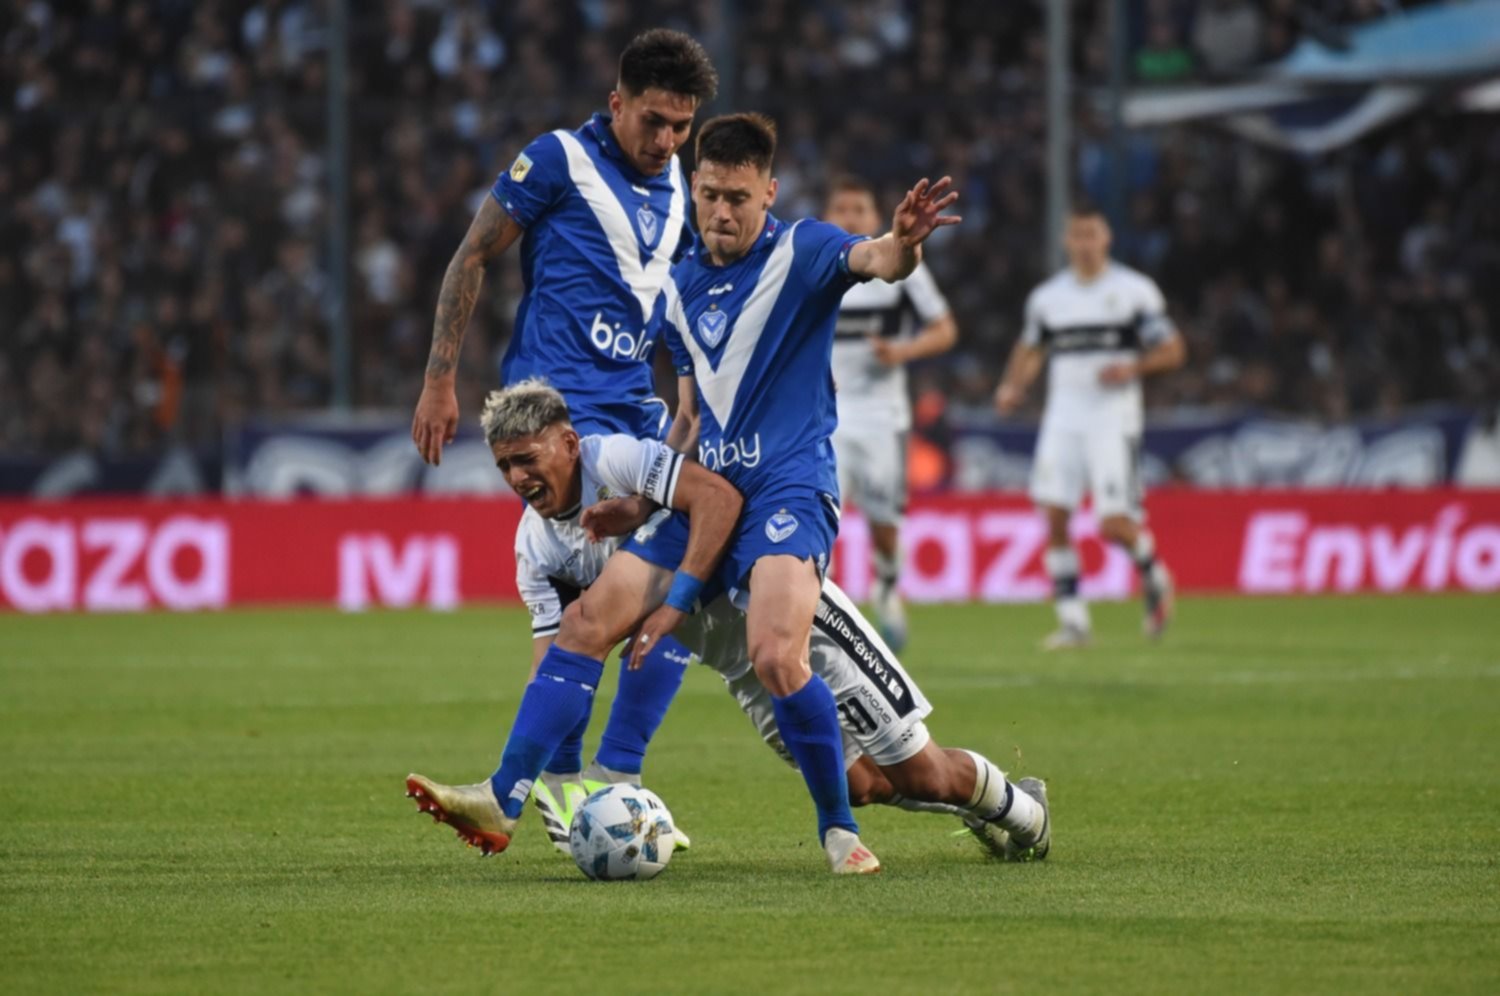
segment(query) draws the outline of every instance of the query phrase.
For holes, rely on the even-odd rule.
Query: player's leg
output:
[[[845,752],[860,754],[860,763],[850,767],[851,794],[869,793],[855,778],[857,769],[866,762],[876,765],[889,783],[891,794],[874,800],[914,811],[952,814],[964,819],[968,828],[998,855],[1014,857],[1034,847],[1045,853],[1045,813],[1025,792],[1018,798],[1000,770],[980,754],[965,750],[944,750],[934,743],[924,721],[933,708],[893,652],[837,585],[829,580],[821,593],[809,651],[813,670],[828,683],[837,701],[840,720],[848,737]],[[1014,855],[1006,855],[1012,835],[1017,843]]]
[[[907,626],[905,608],[899,592],[901,557],[899,531],[906,504],[906,467],[907,433],[882,433],[880,445],[870,447],[871,464],[867,472],[867,485],[861,505],[870,521],[875,573],[875,592],[871,602],[881,633],[893,649],[900,651],[907,642]]]
[[[1088,609],[1079,592],[1081,569],[1080,559],[1068,533],[1072,510],[1082,499],[1086,481],[1086,467],[1081,434],[1054,429],[1044,424],[1037,445],[1030,489],[1031,496],[1046,520],[1048,536],[1043,564],[1052,583],[1054,608],[1059,624],[1059,629],[1045,640],[1043,646],[1052,649],[1081,646],[1089,641],[1091,627]]]
[[[659,604],[670,585],[671,573],[624,550],[611,557],[597,581],[565,610],[559,634],[538,667],[537,676],[526,690],[500,764],[490,781],[508,817],[516,819],[534,780],[562,742],[588,714],[603,671],[603,658]]]
[[[973,834],[998,857],[1021,861],[1045,858],[1050,848],[1050,822],[1043,783],[1036,779],[1022,779],[1020,784],[1008,781],[1004,772],[983,755],[969,750],[941,748],[929,738],[915,754],[894,763],[881,764],[881,758],[872,755],[899,797],[893,804],[902,805],[907,800],[927,804],[928,811],[957,811]]]
[[[640,784],[645,751],[681,686],[689,653],[677,640],[668,635],[647,654],[641,667],[631,672],[621,659],[619,682],[610,714],[601,738],[599,750],[585,777],[585,784],[627,782]],[[638,438],[664,440],[670,421],[669,407],[661,398],[652,397],[637,406],[629,432]],[[678,828],[678,848],[685,847],[688,837]]]
[[[1090,482],[1101,536],[1126,550],[1135,564],[1140,578],[1145,607],[1143,629],[1148,636],[1158,637],[1172,616],[1174,597],[1171,573],[1157,553],[1154,536],[1144,523],[1143,491],[1139,469],[1139,437],[1105,434],[1091,439],[1089,452]]]
[[[1091,620],[1087,604],[1080,594],[1081,561],[1077,548],[1073,545],[1069,532],[1072,509],[1055,505],[1044,505],[1041,510],[1046,521],[1048,539],[1043,564],[1052,584],[1054,610],[1060,627],[1043,642],[1046,649],[1063,649],[1088,645],[1091,637]]]
[[[773,712],[783,741],[799,767],[817,809],[819,838],[836,873],[861,873],[879,870],[879,862],[859,842],[857,825],[850,810],[843,741],[832,693],[824,680],[812,674],[808,664],[808,643],[822,582],[813,559],[792,555],[767,555],[756,560],[750,574],[747,638],[749,654],[758,678],[772,696]]]

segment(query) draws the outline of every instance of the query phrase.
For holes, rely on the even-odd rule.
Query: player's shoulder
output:
[[[1155,292],[1160,292],[1154,278],[1126,264],[1111,259],[1107,275],[1110,280],[1132,290]]]
[[[597,465],[600,461],[618,457],[640,454],[646,446],[645,442],[632,435],[621,433],[602,433],[581,437],[580,448],[581,457],[586,464]]]
[[[1072,277],[1071,270],[1065,267],[1045,279],[1034,287],[1028,296],[1027,306],[1040,305],[1049,300],[1068,293],[1075,283]]]
[[[813,217],[806,217],[790,223],[776,219],[771,219],[783,229],[779,232],[772,230],[766,233],[778,241],[783,237],[792,237],[797,247],[809,244],[820,244],[828,242],[853,240],[858,238],[835,224]]]
[[[556,539],[550,522],[529,506],[524,510],[515,532],[514,541],[514,549],[519,559],[523,558],[535,567],[544,571],[550,559],[550,555],[555,545]]]
[[[536,136],[529,141],[513,162],[508,172],[510,179],[518,183],[523,183],[533,170],[541,172],[548,172],[553,168],[566,166],[566,154],[560,137],[568,132],[558,130],[543,133]]]

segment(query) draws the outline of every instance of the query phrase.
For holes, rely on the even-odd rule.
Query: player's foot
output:
[[[592,794],[612,784],[626,783],[640,785],[639,776],[621,772],[615,772],[602,766],[598,761],[594,759],[583,772],[583,784],[587,794]],[[691,839],[680,827],[674,827],[674,852],[683,852],[691,849]]]
[[[872,605],[877,625],[882,637],[894,652],[898,653],[905,647],[908,637],[908,627],[904,604],[895,585],[882,583],[876,586],[875,598]]]
[[[580,774],[562,775],[544,772],[533,786],[532,799],[533,804],[541,816],[546,834],[554,847],[562,853],[571,855],[569,835],[573,815],[577,807],[590,794]]]
[[[1175,609],[1175,585],[1171,573],[1165,565],[1158,562],[1154,566],[1144,584],[1145,616],[1143,623],[1143,633],[1154,639],[1160,637],[1171,620]]]
[[[878,858],[863,845],[857,835],[845,829],[835,827],[828,830],[824,839],[824,848],[834,875],[870,874],[879,872],[881,868]]]
[[[1069,624],[1063,624],[1054,632],[1046,637],[1041,644],[1041,650],[1052,651],[1083,648],[1088,646],[1091,642],[1091,632],[1087,629]]]
[[[1009,842],[1009,833],[996,822],[983,820],[977,817],[964,817],[963,822],[967,830],[955,831],[955,835],[968,834],[980,843],[993,858],[1006,859],[1007,855],[1006,848]]]
[[[1050,814],[1045,782],[1040,779],[1028,777],[1016,782],[1016,788],[1030,796],[1039,804],[1041,812],[1040,826],[1029,834],[1010,833],[1004,847],[1004,856],[1006,860],[1020,862],[1038,861],[1046,858],[1050,850]]]
[[[438,783],[413,772],[406,779],[406,794],[417,801],[419,811],[430,814],[436,822],[448,824],[470,847],[479,847],[485,856],[501,853],[508,847],[517,821],[504,816],[488,781],[470,785],[451,786]]]

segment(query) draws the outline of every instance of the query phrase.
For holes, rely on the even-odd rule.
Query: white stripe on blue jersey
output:
[[[699,242],[673,268],[667,294],[670,318],[663,329],[679,373],[694,376],[701,403],[699,459],[704,466],[723,474],[748,497],[781,486],[802,486],[837,495],[834,460],[829,439],[836,424],[830,357],[839,302],[853,281],[848,269],[848,251],[862,239],[825,222],[807,219],[790,225],[768,216],[764,232],[744,256],[723,267],[714,266]]]
[[[532,375],[544,377],[562,392],[578,416],[624,402],[643,403],[655,393],[650,364],[661,310],[660,291],[686,231],[686,183],[676,157],[657,177],[641,174],[626,160],[613,136],[607,116],[597,115],[576,132],[552,132],[536,138],[495,183],[492,194],[525,230],[520,248],[525,289],[500,374],[507,384]]]

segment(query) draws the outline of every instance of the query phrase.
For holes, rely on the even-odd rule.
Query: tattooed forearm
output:
[[[434,327],[432,346],[426,372],[428,379],[442,379],[452,377],[457,368],[465,332],[476,304],[488,262],[503,253],[521,234],[521,227],[490,197],[486,197],[473,220],[462,244],[447,268],[440,291]]]
[[[452,375],[456,369],[466,328],[473,312],[483,280],[483,265],[461,249],[450,263],[441,286],[434,328],[433,340],[426,371],[429,378],[444,378]]]

